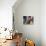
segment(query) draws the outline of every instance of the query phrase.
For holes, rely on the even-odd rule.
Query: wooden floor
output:
[[[15,39],[11,40],[6,40],[6,42],[2,43],[0,46],[16,46],[15,43]]]

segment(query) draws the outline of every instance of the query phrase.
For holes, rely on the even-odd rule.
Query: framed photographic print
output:
[[[31,24],[32,25],[34,21],[34,17],[32,16],[23,16],[23,24]]]

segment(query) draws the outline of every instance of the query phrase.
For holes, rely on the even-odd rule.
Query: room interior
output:
[[[44,1],[42,0],[43,1],[39,0],[19,0],[15,1],[17,0],[11,0],[13,1],[9,0],[8,1],[4,0],[5,1],[2,0],[0,2],[0,46],[46,46],[46,35],[45,37],[46,33],[46,17],[45,4],[46,3],[45,0]],[[27,21],[29,18],[27,17],[30,17],[31,20],[30,23],[27,23]],[[28,19],[23,18],[25,17]],[[44,6],[44,7],[43,8],[43,6]],[[3,13],[3,14],[2,15],[2,13]],[[31,19],[32,18],[34,19]],[[44,31],[43,32],[43,30],[44,30]]]

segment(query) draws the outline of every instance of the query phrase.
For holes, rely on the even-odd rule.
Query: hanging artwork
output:
[[[34,20],[34,17],[32,16],[23,16],[23,24],[33,24]]]

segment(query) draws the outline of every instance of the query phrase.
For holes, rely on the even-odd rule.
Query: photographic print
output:
[[[33,16],[23,16],[23,24],[33,24],[34,18]]]

